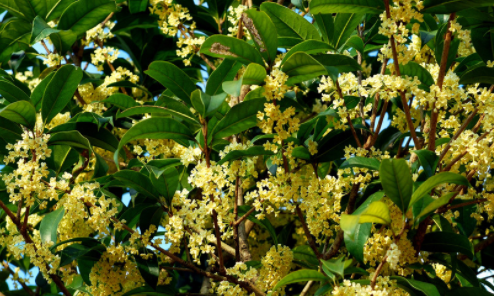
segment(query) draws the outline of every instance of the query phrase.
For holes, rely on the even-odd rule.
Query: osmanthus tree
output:
[[[494,180],[491,175],[494,147],[494,0],[312,0],[308,1],[194,0],[0,0],[0,8],[4,10],[0,31],[0,152],[1,156],[0,225],[1,295],[427,295],[490,295],[489,271],[494,267]]]

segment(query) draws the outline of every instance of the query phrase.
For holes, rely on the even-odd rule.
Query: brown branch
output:
[[[402,103],[408,126],[409,127],[411,136],[417,149],[421,149],[421,144],[418,139],[416,133],[414,125],[412,120],[410,111],[404,91],[399,91]],[[399,62],[396,47],[394,36],[393,35],[390,37],[391,49],[392,49],[393,63],[395,71],[395,76],[401,77],[399,66]],[[391,15],[390,11],[389,0],[384,0],[385,3],[386,15],[388,19],[391,19]]]
[[[25,291],[31,296],[35,296],[35,294],[23,281],[17,280]],[[9,264],[5,261],[3,261],[3,265],[5,269],[7,269],[9,273],[13,276],[15,275],[15,272],[10,268]]]
[[[236,224],[237,226],[242,222],[251,214],[255,211],[255,209],[253,206],[249,211],[233,223],[234,227]]]
[[[438,76],[437,84],[442,92],[442,88],[445,75],[448,69],[446,69],[452,36],[452,33],[450,29],[451,21],[453,21],[457,14],[451,13],[447,24],[446,33],[444,39],[443,53],[442,51],[440,68]],[[431,152],[435,150],[436,128],[438,117],[438,113],[435,109],[436,103],[435,105],[435,101],[432,106],[432,112],[430,122],[429,143],[428,148]]]
[[[322,256],[317,247],[314,240],[313,239],[311,234],[306,223],[302,212],[298,204],[296,206],[296,212],[301,223],[304,231],[305,235],[306,236],[310,246],[317,258],[322,258]]]
[[[235,223],[233,223],[233,235],[235,251],[235,258],[238,263],[240,260],[240,250],[238,232],[238,223],[237,225],[238,219],[238,204],[239,184],[239,180],[240,178],[238,174],[236,177],[235,189],[234,204],[234,217]]]

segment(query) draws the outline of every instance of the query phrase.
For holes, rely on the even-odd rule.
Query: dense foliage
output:
[[[494,268],[494,179],[491,173],[494,153],[494,0],[295,0],[290,1],[234,0],[0,0],[3,18],[0,27],[0,262],[0,295],[392,295],[490,295],[489,271]]]

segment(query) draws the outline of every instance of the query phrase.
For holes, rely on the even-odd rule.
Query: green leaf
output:
[[[465,71],[463,75],[461,77],[459,83],[465,85],[470,84],[483,83],[490,84],[494,84],[494,68],[491,68],[486,66],[482,66],[480,67],[476,67],[472,69]]]
[[[302,261],[305,265],[317,267],[319,266],[319,260],[310,246],[306,245],[301,245],[292,249],[293,257],[294,259],[298,261]]]
[[[141,233],[145,233],[150,227],[152,225],[156,226],[157,229],[161,224],[161,220],[163,216],[164,211],[162,206],[160,205],[154,205],[154,206],[146,208],[142,211],[140,216],[139,219],[139,226]],[[178,175],[177,178],[178,180]]]
[[[40,224],[40,229],[39,227],[41,241],[44,243],[51,243],[49,242],[57,243],[57,231],[58,225],[64,215],[64,209],[65,208],[61,207],[56,210],[46,215],[42,220]]]
[[[267,2],[263,2],[260,7],[261,11],[264,11],[270,17],[276,28],[279,37],[290,37],[305,40],[310,39],[321,40],[320,36],[315,27],[311,24],[304,18],[295,12],[281,5],[274,3]]]
[[[0,116],[5,118],[16,123],[18,123],[27,127],[30,129],[34,128],[36,120],[36,112],[34,106],[28,101],[18,101],[8,105],[0,110]]]
[[[296,52],[290,56],[282,66],[282,71],[289,76],[289,78],[286,83],[288,85],[294,85],[294,84],[309,80],[316,77],[327,74],[327,69],[319,62],[313,57],[303,52]]]
[[[113,105],[123,110],[134,107],[139,106],[140,106],[133,98],[127,95],[121,93],[117,93],[112,95],[106,99],[98,102],[101,103],[108,103]]]
[[[257,113],[264,108],[265,99],[255,99],[249,101],[238,104],[231,108],[226,114],[223,119],[218,122],[213,131],[212,136],[213,139],[219,139],[227,137],[241,132],[253,127],[257,126]]]
[[[61,16],[57,28],[60,30],[70,30],[78,35],[82,34],[93,28],[101,22],[111,13],[116,11],[116,6],[114,1],[104,0],[79,0],[67,7]]]
[[[333,40],[331,44],[333,45],[335,49],[338,49],[346,43],[346,42],[355,30],[362,20],[364,14],[348,13],[338,13],[334,20],[334,29]]]
[[[215,95],[223,92],[222,85],[224,81],[232,81],[243,64],[238,63],[234,60],[224,59],[220,65],[212,72],[207,81],[206,86],[206,93],[210,95]]]
[[[226,93],[233,97],[239,97],[241,92],[242,83],[242,79],[238,79],[240,80],[228,81],[223,82],[222,87],[225,92]]]
[[[177,158],[169,158],[165,159],[158,159],[149,161],[146,165],[146,168],[156,176],[156,178],[159,178],[161,174],[169,168],[171,167],[175,167],[179,165],[181,165],[181,160]]]
[[[263,59],[260,53],[255,48],[244,41],[236,38],[223,35],[213,35],[207,39],[201,46],[200,53],[219,58],[232,59],[242,63],[246,65],[250,63],[256,63],[261,65],[265,65]]]
[[[376,159],[375,158],[357,157],[352,157],[343,162],[339,168],[342,169],[353,167],[365,168],[378,171],[380,166],[380,162]]]
[[[190,105],[190,97],[192,92],[196,90],[196,86],[189,76],[183,72],[180,68],[171,63],[163,61],[155,61],[149,65],[149,69],[144,72],[159,82],[168,89],[175,95],[179,98],[185,102]]]
[[[449,183],[453,183],[458,185],[471,186],[467,179],[463,176],[455,173],[449,172],[442,172],[428,179],[417,188],[413,194],[410,202],[410,206],[411,206],[420,199],[431,191],[432,189],[441,184]]]
[[[118,141],[116,137],[107,129],[103,128],[99,129],[97,124],[89,122],[67,122],[67,123],[59,125],[51,129],[49,133],[53,133],[65,131],[77,131],[88,140],[91,145],[99,147],[107,150],[113,153],[118,147]]]
[[[353,238],[345,232],[344,237],[345,246],[350,254],[357,260],[362,263],[364,262],[364,246],[368,238],[369,238],[372,226],[372,223],[364,223],[357,225],[354,231]]]
[[[277,237],[276,232],[273,226],[267,217],[266,217],[262,220],[257,219],[255,216],[258,213],[254,211],[254,212],[250,214],[247,218],[247,219],[267,230],[271,236],[272,239],[275,246],[278,245]],[[250,209],[251,211],[251,206],[247,205],[242,205],[244,206],[238,206],[238,216],[241,217],[246,214]]]
[[[364,53],[364,49],[365,45],[361,37],[357,36],[358,35],[353,35],[347,40],[344,46],[344,48],[352,48],[361,53],[362,54]]]
[[[33,91],[31,95],[31,101],[35,108],[37,112],[41,109],[42,105],[42,101],[44,93],[48,85],[55,74],[55,72],[52,72],[44,78],[36,87]]]
[[[56,0],[52,1],[53,6],[49,9],[47,15],[46,13],[45,21],[49,22],[60,17],[67,7],[71,5],[71,4],[75,2],[75,0]],[[48,1],[45,2],[48,3]]]
[[[302,146],[301,146],[293,149],[292,154],[292,156],[298,158],[306,160],[310,160],[311,159],[311,155],[309,151],[306,147]]]
[[[7,101],[11,103],[19,101],[29,101],[30,99],[28,95],[23,91],[12,83],[6,80],[0,80],[0,95]]]
[[[41,105],[41,111],[42,117],[45,123],[49,123],[58,113],[63,110],[68,103],[73,97],[78,85],[82,78],[83,74],[82,70],[71,65],[64,65],[58,70],[48,84],[44,93]]]
[[[445,295],[446,296],[492,296],[492,293],[491,293],[487,291],[483,288],[475,287],[457,287],[448,291]]]
[[[22,134],[23,132],[21,127],[13,122],[0,116],[0,138],[1,138],[7,141],[14,140],[19,140],[22,138]]]
[[[343,279],[344,277],[344,262],[345,258],[343,255],[341,258],[335,259],[325,260],[321,260],[323,267],[324,268],[328,270],[332,273],[338,275]]]
[[[129,11],[133,14],[140,12],[143,12],[147,10],[148,4],[148,0],[130,0],[128,1]]]
[[[178,188],[179,182],[179,175],[176,168],[170,167],[163,172],[158,178],[153,175],[150,176],[151,181],[160,195],[164,197],[166,201],[167,206],[171,208],[173,197],[175,193]]]
[[[418,156],[421,165],[427,177],[429,177],[433,176],[436,170],[437,165],[439,161],[439,157],[437,156],[435,152],[428,150],[413,150],[415,151],[410,151],[412,152]]]
[[[274,152],[267,150],[263,149],[265,148],[261,146],[255,146],[251,147],[246,150],[237,150],[231,151],[227,154],[219,161],[216,164],[221,165],[226,162],[232,161],[246,157],[264,155],[274,155]]]
[[[152,258],[144,259],[138,254],[134,256],[139,271],[145,282],[151,287],[156,288],[160,271],[157,256],[153,253],[151,257]],[[150,252],[148,249],[146,252]]]
[[[404,75],[408,76],[413,79],[414,77],[418,77],[418,78],[422,83],[422,84],[428,92],[430,87],[430,86],[434,84],[435,83],[433,78],[431,74],[423,67],[417,63],[411,61],[404,65],[399,65],[401,75],[404,76]]]
[[[329,44],[332,44],[333,40],[334,28],[334,20],[332,14],[320,14],[322,13],[317,14],[313,13],[313,16],[324,41],[325,42]]]
[[[173,119],[156,117],[158,118],[150,118],[142,121],[132,126],[124,135],[121,140],[117,150],[114,155],[115,162],[118,167],[118,153],[120,149],[130,141],[138,139],[156,139],[191,140],[195,140],[190,130],[186,126]]]
[[[493,27],[487,27],[481,26],[483,27],[472,28],[471,33],[472,42],[476,52],[482,59],[486,63],[489,61],[494,61],[494,34]]]
[[[379,171],[381,183],[387,196],[400,208],[403,214],[406,214],[411,200],[413,188],[413,182],[411,173],[407,163],[404,159],[384,159],[381,163],[380,169]]]
[[[146,106],[138,106],[127,109],[116,115],[117,119],[120,118],[149,113],[152,114],[158,114],[160,113],[173,115],[186,121],[193,124],[199,124],[198,120],[192,114],[187,108],[188,113],[181,113],[171,108],[167,108],[159,106],[150,106],[144,105]],[[186,105],[180,104],[182,103],[176,102],[184,107]],[[172,105],[175,102],[171,102]]]
[[[43,19],[43,18],[38,15],[34,20],[33,22],[33,26],[31,36],[30,44],[33,45],[37,43],[51,35],[52,33],[56,33],[60,32],[60,30],[54,29],[49,26]]]
[[[325,13],[323,14],[338,13],[360,13],[379,14],[384,11],[384,2],[379,0],[312,0],[309,6],[311,14]]]
[[[80,132],[73,130],[75,131],[68,131],[58,132],[51,135],[47,145],[67,145],[75,148],[79,148],[88,150],[92,150],[89,142]]]
[[[328,277],[327,277],[323,274],[317,271],[308,269],[303,269],[291,273],[286,276],[278,282],[274,288],[273,288],[271,293],[286,285],[293,283],[303,282],[310,281],[325,281],[329,279]]]
[[[265,12],[254,9],[249,9],[243,13],[242,18],[243,25],[247,28],[256,47],[264,58],[270,64],[274,62],[277,53],[278,43],[276,28],[270,18]]]
[[[422,245],[421,250],[432,252],[443,252],[447,253],[456,252],[462,253],[471,259],[473,258],[473,249],[472,245],[467,237],[462,235],[450,232],[432,232],[426,234],[423,241]]]
[[[314,56],[315,59],[325,67],[332,67],[337,68],[339,73],[342,73],[354,71],[361,70],[361,68],[357,61],[352,58],[345,55],[335,54],[323,54],[321,55]]]
[[[457,193],[453,192],[451,193],[443,194],[442,196],[436,199],[435,199],[424,208],[422,210],[414,219],[416,222],[420,221],[420,218],[424,216],[428,215],[432,213],[437,209],[444,205],[446,205],[449,201],[449,200]]]
[[[294,54],[298,52],[302,52],[306,54],[324,53],[329,51],[333,49],[330,45],[321,41],[315,40],[307,40],[298,44],[293,47],[287,52],[282,61],[281,64],[282,65]]]
[[[350,215],[346,214],[342,214],[340,224],[341,229],[348,235],[350,239],[354,239],[358,224],[367,223],[376,223],[388,225],[391,223],[391,220],[388,206],[384,202],[378,201],[374,201],[364,210],[360,213]]]
[[[106,175],[108,171],[109,167],[105,160],[97,153],[95,151],[94,154],[96,159],[93,176],[92,175],[92,179],[98,178]]]
[[[441,295],[437,289],[436,286],[430,283],[423,282],[415,280],[397,276],[392,276],[391,279],[396,280],[399,285],[401,285],[412,288],[412,289],[417,290],[423,293],[427,296],[439,296]]]
[[[120,184],[116,183],[112,183],[115,185],[119,185],[119,187],[129,187],[134,189],[138,192],[143,194],[147,196],[153,197],[154,199],[158,199],[159,194],[154,188],[149,178],[142,173],[131,170],[123,170],[116,172],[112,175],[114,179],[120,181]]]
[[[494,0],[424,0],[424,7],[421,11],[421,13],[446,14],[448,14],[462,10],[477,7],[481,7],[490,6],[494,5]]]
[[[264,83],[264,79],[266,78],[267,72],[266,74],[266,69],[258,64],[250,63],[245,70],[241,80],[243,85],[259,85],[263,83]]]

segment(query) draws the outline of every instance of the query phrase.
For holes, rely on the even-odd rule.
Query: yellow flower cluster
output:
[[[87,46],[96,41],[105,43],[107,39],[111,39],[115,36],[111,33],[111,29],[115,26],[115,22],[109,21],[107,21],[103,26],[100,24],[91,29],[86,32],[86,37],[82,40],[82,44],[83,46]]]
[[[54,67],[60,65],[63,59],[64,58],[60,55],[56,53],[49,53],[46,58],[43,62],[45,64],[49,67]]]
[[[261,261],[262,267],[259,271],[259,278],[263,280],[258,282],[258,287],[263,290],[270,292],[273,287],[284,277],[289,273],[291,269],[291,265],[293,258],[293,254],[290,248],[286,246],[279,245],[277,246],[272,246],[270,249],[262,259]],[[284,289],[279,289],[272,293],[273,296],[284,295]]]
[[[106,62],[111,63],[112,63],[117,59],[119,54],[119,50],[112,47],[106,47],[102,48],[99,48],[95,49],[94,53],[91,54],[91,63],[93,64],[97,67],[98,71],[102,71],[103,67]]]
[[[362,285],[359,283],[352,282],[349,280],[344,280],[342,286],[335,285],[335,287],[331,294],[331,295],[336,296],[397,296],[409,296],[409,294],[395,285],[395,281],[389,279],[389,277],[385,277],[379,276],[377,278],[376,285],[373,290],[370,285]]]

